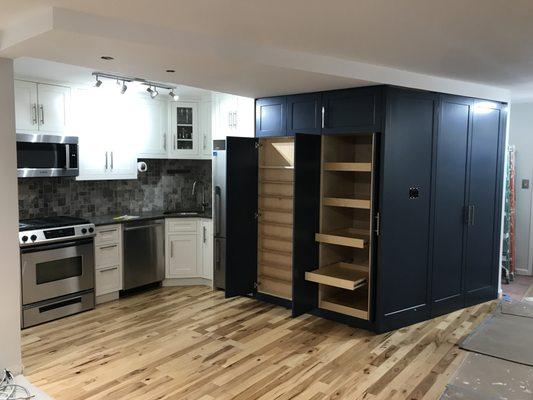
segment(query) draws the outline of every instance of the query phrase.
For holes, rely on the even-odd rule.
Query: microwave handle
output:
[[[65,152],[66,162],[65,166],[67,170],[69,170],[71,169],[70,162],[70,146],[69,144],[65,144]]]

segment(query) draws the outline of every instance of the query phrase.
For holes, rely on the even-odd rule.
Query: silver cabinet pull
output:
[[[163,146],[165,151],[167,150],[166,135],[166,133],[163,133]]]
[[[238,121],[237,116],[238,116],[237,112],[232,113],[234,114],[234,128],[237,129],[238,123]]]
[[[118,266],[112,266],[114,267],[109,267],[101,269],[96,270],[99,272],[105,272],[118,269]]]
[[[204,225],[203,230],[203,243],[206,243],[207,239],[206,232],[206,228]]]
[[[173,245],[172,240],[170,243],[170,258],[174,258]]]
[[[119,245],[116,244],[111,245],[103,246],[99,247],[100,251],[101,250],[113,248],[115,248]]]
[[[44,125],[45,121],[44,116],[44,109],[43,105],[39,105],[40,114],[41,114],[40,120],[41,120],[40,124],[43,125]]]
[[[31,108],[32,110],[32,125],[36,125],[38,123],[37,118],[37,105],[34,103]]]
[[[106,233],[115,232],[119,229],[118,228],[114,228],[112,229],[102,230],[97,233],[101,234]]]
[[[105,169],[107,172],[108,168],[108,153],[106,150],[105,155]]]
[[[228,113],[228,127],[231,128],[232,126],[232,113],[230,113],[232,112]]]
[[[326,107],[322,106],[321,111],[321,127],[324,128],[325,126],[325,108]]]
[[[178,134],[174,135],[173,146],[174,150],[177,150],[177,135]]]
[[[207,148],[207,134],[204,134],[203,141],[203,149],[206,150]]]
[[[115,152],[111,151],[111,169],[113,172],[114,164],[114,153]]]

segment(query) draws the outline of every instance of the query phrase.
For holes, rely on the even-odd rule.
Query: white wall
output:
[[[16,170],[16,154],[13,73],[13,60],[0,58],[0,187],[2,191],[0,198],[0,305],[0,369],[7,368],[16,373],[21,372],[20,310],[20,271],[18,237],[18,196]]]
[[[509,145],[515,145],[516,151],[516,178],[515,182],[516,186],[516,269],[519,274],[532,274],[532,264],[533,248],[530,255],[531,223],[531,214],[533,166],[533,103],[513,103],[511,108],[509,126]],[[522,179],[530,179],[530,189],[524,189],[521,188]]]

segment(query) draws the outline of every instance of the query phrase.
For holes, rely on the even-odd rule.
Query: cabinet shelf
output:
[[[287,170],[293,170],[294,168],[294,166],[284,166],[266,165],[260,165],[259,168],[262,169],[270,169]]]
[[[323,197],[323,205],[327,206],[342,207],[350,208],[367,209],[371,209],[371,203],[369,199],[360,198],[358,199],[347,198],[333,197]]]
[[[324,162],[323,167],[323,171],[337,171],[344,172],[342,171],[351,172],[372,172],[372,163],[342,162]]]
[[[261,274],[258,278],[258,292],[276,297],[283,298],[283,299],[292,300],[292,286],[291,282],[283,279],[275,278]]]
[[[257,197],[262,198],[270,198],[287,199],[293,199],[293,197],[292,195],[276,194],[261,194]]]
[[[352,228],[343,228],[345,229],[340,229],[323,233],[315,233],[315,240],[319,242],[324,243],[344,246],[358,248],[364,248],[368,245],[369,237],[368,231]]]
[[[263,184],[274,184],[289,185],[293,185],[294,182],[292,180],[288,181],[278,180],[274,180],[260,179],[260,183]]]
[[[366,285],[368,277],[368,267],[366,267],[354,264],[340,262],[321,267],[319,269],[305,273],[305,279],[309,281],[350,290],[354,290],[365,285]]]
[[[366,287],[362,287],[353,291],[342,291],[332,296],[320,300],[319,308],[320,308],[340,313],[367,320],[369,316],[367,298]]]

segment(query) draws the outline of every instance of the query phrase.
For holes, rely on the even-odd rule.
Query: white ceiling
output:
[[[125,73],[144,72],[144,77],[252,96],[362,85],[374,82],[400,84],[436,90],[449,87],[451,92],[485,94],[489,97],[504,97],[508,88],[518,99],[533,92],[533,0],[453,0],[439,1],[417,0],[189,0],[2,0],[0,16],[0,55],[14,58],[24,56],[42,58],[87,67]],[[117,59],[111,63],[103,63],[98,57],[109,52]],[[171,78],[163,71],[172,67],[178,72]]]

